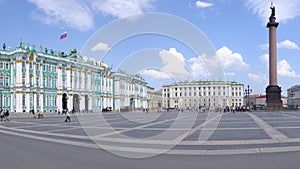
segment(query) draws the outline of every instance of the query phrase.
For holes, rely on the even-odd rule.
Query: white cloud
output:
[[[154,0],[122,0],[124,1],[116,0],[80,0],[69,0],[65,1],[57,0],[27,0],[32,4],[36,5],[38,10],[34,12],[33,17],[41,21],[45,24],[65,27],[66,26],[71,27],[77,29],[81,31],[85,31],[90,29],[94,27],[95,18],[94,17],[95,14],[101,12],[106,15],[110,15],[114,17],[120,18],[136,14],[140,14],[147,10],[152,9]]]
[[[278,48],[295,49],[298,50],[299,48],[297,44],[296,43],[289,40],[285,40],[277,44]]]
[[[236,73],[232,72],[226,72],[224,73],[226,77],[232,77],[236,76]]]
[[[110,47],[109,49],[108,44],[100,42],[101,43],[96,44],[91,50],[92,51],[106,51],[110,50]]]
[[[90,29],[94,26],[93,17],[91,10],[89,10],[86,4],[82,0],[81,2],[74,0],[63,1],[59,0],[30,0],[28,1],[36,5],[39,11],[35,11],[34,16],[36,19],[41,20],[44,24],[61,26],[63,24],[62,23],[67,25],[73,28],[83,31]]]
[[[175,48],[170,48],[169,51],[163,50],[159,52],[159,54],[162,60],[163,68],[162,66],[162,71],[172,75],[172,76],[176,78],[176,80],[182,81],[183,80],[192,80],[192,77],[190,72],[186,69],[185,60],[184,56],[181,53],[177,52]]]
[[[269,65],[269,54],[263,54],[260,58],[259,60],[268,67]]]
[[[152,2],[155,0],[103,0],[101,1],[92,1],[92,5],[94,10],[96,11],[100,11],[107,15],[110,15],[115,17],[120,18],[126,17],[131,15],[140,14],[144,12],[146,10],[153,8]]]
[[[241,54],[237,53],[232,53],[234,52],[227,47],[225,46],[216,51],[216,54],[224,68],[224,69],[229,70],[245,71],[249,69],[249,65],[243,61],[243,58]]]
[[[269,44],[265,43],[267,44],[263,44],[259,45],[259,47],[261,50],[265,50],[269,49]]]
[[[140,74],[146,76],[148,76],[154,79],[171,79],[171,76],[168,74],[164,72],[152,69],[147,69],[149,70],[144,70],[137,72]]]
[[[209,73],[206,68],[207,65],[203,64],[206,62],[204,61],[206,57],[207,56],[203,55],[202,56],[190,58],[190,59],[187,61],[191,63],[190,66],[192,70],[192,75],[195,79],[198,78],[204,78],[209,77]]]
[[[278,70],[278,75],[286,77],[298,78],[300,76],[294,71],[293,71],[289,63],[285,60],[281,60],[278,65],[277,72]]]
[[[248,73],[248,75],[249,79],[255,82],[261,82],[259,83],[263,82],[267,82],[267,78],[265,74],[258,74]]]
[[[294,71],[292,69],[289,63],[285,60],[281,60],[280,62],[279,60],[277,67],[277,71],[278,75],[286,77],[291,77],[296,78],[300,76]],[[269,67],[269,54],[265,54],[260,57],[260,61],[261,61],[267,66],[265,67]]]
[[[276,44],[278,45],[277,46],[278,48],[291,49],[299,50],[299,48],[297,44],[296,43],[289,40],[285,40]],[[259,44],[259,48],[262,50],[266,50],[269,49],[269,44],[262,44],[260,46]]]
[[[300,1],[298,0],[273,0],[276,10],[276,15],[277,21],[281,21],[284,23],[297,17],[300,16]],[[269,7],[271,6],[270,1],[262,0],[247,0],[245,5],[247,6],[249,10],[251,10],[254,14],[258,15],[258,16],[265,26],[266,22],[267,23],[269,16],[270,18],[271,11]]]
[[[198,8],[205,8],[213,6],[215,4],[211,3],[205,2],[198,0],[199,1],[195,1],[197,2],[195,3]]]

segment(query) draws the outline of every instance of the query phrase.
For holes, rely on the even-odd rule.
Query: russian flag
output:
[[[66,31],[60,36],[60,40],[67,38],[67,31]]]

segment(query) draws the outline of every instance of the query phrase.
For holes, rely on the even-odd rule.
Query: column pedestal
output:
[[[269,85],[266,89],[266,101],[267,105],[266,109],[269,110],[281,110],[283,106],[282,107],[281,92],[281,87],[272,85]]]

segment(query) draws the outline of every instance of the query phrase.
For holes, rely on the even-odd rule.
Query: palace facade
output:
[[[168,85],[164,85],[162,89],[163,105],[164,108],[197,109],[201,106],[207,108],[218,108],[226,106],[242,106],[243,104],[244,89],[244,85],[240,83],[235,82],[217,81],[194,81],[192,82],[181,82]]]
[[[111,68],[98,61],[79,55],[75,49],[67,54],[50,50],[41,46],[38,52],[33,45],[25,44],[21,42],[19,47],[13,50],[7,48],[4,43],[0,54],[0,101],[2,109],[8,109],[12,112],[29,112],[30,110],[46,112],[62,111],[64,109],[71,111],[99,111],[106,107],[113,107],[113,81]]]
[[[118,70],[112,74],[114,81],[114,110],[117,111],[126,111],[139,110],[148,108],[147,98],[148,90],[147,82],[140,76],[138,75],[133,75],[126,72],[122,70]]]

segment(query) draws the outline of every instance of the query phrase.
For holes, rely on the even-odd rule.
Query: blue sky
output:
[[[144,14],[151,12],[170,14],[183,19],[197,28],[207,37],[214,47],[225,74],[225,79],[237,81],[251,86],[254,94],[264,94],[268,81],[268,30],[266,26],[270,11],[271,1],[265,0],[175,0],[72,0],[26,0],[22,1],[10,0],[0,0],[0,18],[2,22],[0,29],[1,42],[13,48],[17,47],[21,38],[24,43],[36,45],[38,50],[40,45],[59,51],[68,51],[75,47],[82,52],[88,40],[99,30],[115,20],[136,14]],[[155,48],[159,54],[177,58],[176,65],[184,64],[195,80],[213,80],[204,73],[203,64],[198,63],[198,56],[180,42],[163,36],[151,35],[144,35],[131,37],[115,46],[99,40],[97,48],[93,46],[95,50],[101,50],[108,53],[104,60],[107,65],[112,65],[115,70],[127,57],[138,53],[142,50]],[[276,16],[279,26],[277,30],[278,56],[278,83],[282,88],[284,94],[286,94],[286,89],[299,83],[300,73],[299,60],[300,52],[299,48],[300,42],[300,0],[273,0],[276,10]],[[148,69],[139,72],[148,80],[149,84],[157,88],[162,84],[172,81],[162,72]],[[170,72],[176,72],[178,76],[186,71],[170,66],[163,67]],[[59,35],[68,30],[68,38],[60,40]],[[90,56],[100,61],[102,57]],[[164,24],[158,26],[164,27]]]

